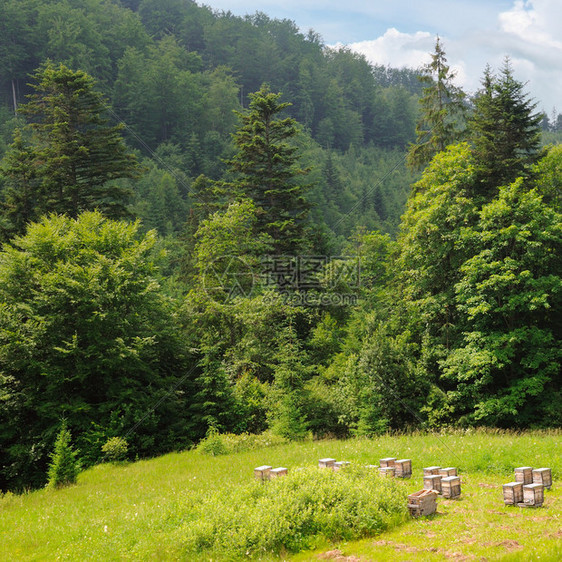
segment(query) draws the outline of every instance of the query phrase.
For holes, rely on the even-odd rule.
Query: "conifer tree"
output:
[[[419,80],[426,85],[419,101],[421,116],[416,126],[416,142],[410,146],[408,154],[408,163],[411,168],[422,168],[426,166],[436,153],[443,151],[447,146],[462,139],[465,108],[465,93],[452,83],[456,73],[450,69],[439,37],[437,37],[435,47],[431,62],[424,66]]]
[[[231,170],[238,175],[233,187],[243,196],[251,198],[255,203],[258,213],[258,231],[265,232],[273,238],[274,251],[279,254],[295,255],[307,248],[306,220],[308,216],[310,206],[306,199],[306,192],[309,186],[303,183],[301,177],[308,172],[299,166],[298,148],[290,142],[298,133],[296,121],[291,118],[283,118],[279,115],[291,104],[279,101],[281,93],[273,94],[265,84],[259,91],[250,95],[251,102],[248,112],[239,114],[241,125],[235,134],[234,139],[238,152],[230,162]]]
[[[110,180],[135,177],[138,171],[138,165],[133,155],[128,153],[122,139],[119,126],[109,126],[103,116],[106,106],[102,95],[94,90],[94,79],[82,71],[73,71],[63,65],[56,66],[49,61],[36,72],[32,86],[35,91],[27,104],[20,107],[19,111],[29,119],[30,143],[23,142],[21,134],[15,137],[3,174],[8,178],[7,206],[4,211],[12,224],[14,234],[22,233],[25,222],[46,213],[54,212],[75,218],[83,211],[98,209],[110,218],[119,218],[127,215],[128,191]],[[29,180],[30,170],[34,175],[33,185]],[[33,205],[33,218],[28,210]]]
[[[482,82],[482,87],[475,99],[475,111],[470,123],[471,138],[477,163],[477,168],[482,190],[486,192],[493,188],[508,184],[520,176],[528,176],[529,167],[540,158],[540,146],[542,114],[535,112],[537,106],[524,91],[524,84],[514,78],[510,62],[507,57],[498,77],[493,75],[489,65],[485,70]]]
[[[51,462],[48,473],[48,485],[51,487],[59,487],[75,483],[79,470],[79,465],[76,457],[77,453],[73,449],[71,445],[71,435],[66,425],[66,422],[63,422],[60,432],[58,433],[53,452],[51,456]]]

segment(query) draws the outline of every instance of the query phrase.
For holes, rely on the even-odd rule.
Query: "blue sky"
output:
[[[498,69],[507,55],[511,58],[516,77],[527,84],[527,90],[549,116],[555,106],[562,113],[562,0],[556,0],[332,0],[204,0],[199,2],[218,10],[230,11],[237,15],[252,14],[259,10],[274,18],[286,18],[292,20],[305,32],[311,28],[320,34],[328,45],[345,45],[365,55],[371,62],[400,67],[404,66],[417,67],[427,62],[437,34],[442,38],[449,63],[457,72],[457,83],[471,93],[477,90],[486,63]]]

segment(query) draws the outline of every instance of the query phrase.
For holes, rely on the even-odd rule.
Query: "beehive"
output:
[[[288,469],[284,467],[280,467],[272,469],[271,468],[270,475],[270,479],[277,478],[277,477],[286,476],[288,473]]]
[[[523,501],[523,482],[511,482],[503,485],[503,491],[504,503],[507,505],[515,505]]]
[[[349,465],[351,463],[348,461],[338,461],[333,464],[333,470],[336,471],[336,472]]]
[[[523,485],[523,505],[526,506],[538,507],[542,506],[544,499],[544,488],[542,484],[534,483],[532,484]]]
[[[450,476],[441,479],[441,492],[444,498],[454,498],[460,496],[461,492],[461,488],[460,479],[458,476]]]
[[[265,466],[261,466],[254,469],[254,474],[255,478],[262,481],[269,480],[270,470],[271,472],[272,467],[267,465],[263,465]]]
[[[390,467],[394,467],[395,466],[396,458],[389,457],[389,458],[380,459],[380,468]]]
[[[423,468],[423,472],[424,476],[434,475],[438,475],[439,473],[440,467],[438,466],[433,466],[429,467]]]
[[[395,464],[396,471],[394,476],[401,478],[409,478],[412,474],[412,464],[410,459],[402,459],[396,461]]]
[[[428,475],[423,477],[423,483],[424,489],[433,490],[437,491],[438,493],[442,493],[442,476],[438,475]]]
[[[544,487],[549,489],[552,485],[552,477],[550,468],[540,468],[532,471],[532,478],[534,483],[542,484]]]
[[[453,467],[449,467],[447,468],[443,468],[439,469],[439,474],[444,477],[455,476],[457,476],[457,469]]]
[[[332,468],[336,460],[332,458],[323,458],[319,460],[319,467],[322,468]]]
[[[531,484],[533,481],[532,471],[532,467],[520,467],[515,469],[515,479],[517,482],[521,482],[525,485],[527,484]]]
[[[437,508],[437,492],[431,490],[423,489],[408,496],[408,509],[413,517],[430,515],[435,512]]]
[[[381,476],[388,477],[395,477],[396,468],[394,467],[380,467],[379,469],[379,473]]]

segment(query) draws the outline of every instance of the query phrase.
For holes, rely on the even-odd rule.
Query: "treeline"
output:
[[[189,193],[192,181],[202,173],[216,180],[226,171],[221,159],[229,158],[236,119],[232,110],[248,106],[249,96],[267,82],[273,91],[283,91],[284,99],[291,102],[285,113],[299,121],[313,160],[326,160],[330,151],[361,153],[367,172],[349,166],[347,160],[334,157],[329,180],[320,174],[316,180],[317,219],[321,221],[329,182],[339,175],[346,191],[337,205],[328,210],[329,225],[339,243],[351,232],[350,223],[396,232],[411,177],[402,165],[393,172],[390,184],[379,181],[401,156],[400,152],[413,139],[418,89],[415,71],[370,66],[364,58],[346,49],[328,49],[316,33],[303,34],[290,20],[273,20],[261,13],[244,17],[210,10],[189,0],[146,1],[131,3],[108,0],[90,0],[72,4],[59,0],[1,0],[0,9],[2,31],[0,73],[0,127],[3,131],[0,152],[11,142],[14,108],[27,100],[29,76],[47,59],[84,71],[95,78],[109,102],[112,122],[126,122],[126,141],[151,160],[143,164],[154,169],[152,179],[177,192],[167,197],[176,201],[163,212],[173,220],[156,223],[142,212],[160,194],[138,185],[139,201],[134,210],[164,234],[181,230],[190,206]],[[373,198],[371,184],[380,184]]]
[[[410,72],[373,68],[351,52],[326,50],[315,35],[302,36],[291,22],[217,14],[189,2],[160,2],[120,3],[92,0],[78,9],[62,2],[22,4],[21,28],[6,45],[12,47],[55,8],[79,20],[71,39],[51,20],[43,37],[69,51],[37,65],[23,99],[21,78],[4,79],[4,152],[0,175],[0,489],[20,489],[45,483],[49,454],[62,423],[70,431],[84,467],[104,460],[103,447],[115,437],[126,438],[132,459],[191,446],[211,431],[260,432],[269,429],[284,437],[372,435],[394,429],[449,426],[559,427],[562,278],[561,152],[558,147],[541,148],[542,117],[507,63],[499,70],[485,69],[480,92],[471,100],[455,85],[440,41],[417,87],[409,86]],[[406,119],[392,122],[394,131],[419,111],[407,134],[416,143],[376,143],[367,133],[371,105],[409,91],[408,103],[419,98],[419,109],[396,110]],[[307,61],[341,88],[337,97],[329,85],[316,95],[287,78]],[[322,128],[322,105],[335,98],[350,129],[362,133],[339,144],[335,113],[330,127]],[[112,56],[98,58],[108,73],[87,67],[97,60],[85,45],[129,36]],[[102,34],[100,24],[128,26],[129,33]],[[307,91],[313,101],[309,122],[300,114]],[[256,65],[244,58],[242,44],[256,49]],[[14,50],[9,60],[27,61],[26,48]],[[381,124],[390,106],[380,106],[372,118]],[[265,46],[276,77],[260,57]],[[14,92],[19,116],[8,116]],[[115,124],[115,115],[127,113],[127,126]],[[344,90],[356,79],[363,86]]]

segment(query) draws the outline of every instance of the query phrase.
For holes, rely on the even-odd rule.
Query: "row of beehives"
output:
[[[515,505],[521,507],[541,507],[544,501],[544,488],[550,489],[552,483],[551,468],[546,468],[534,469],[531,467],[520,467],[515,469],[515,482],[511,482],[503,485],[503,491],[504,503],[507,505]]]

